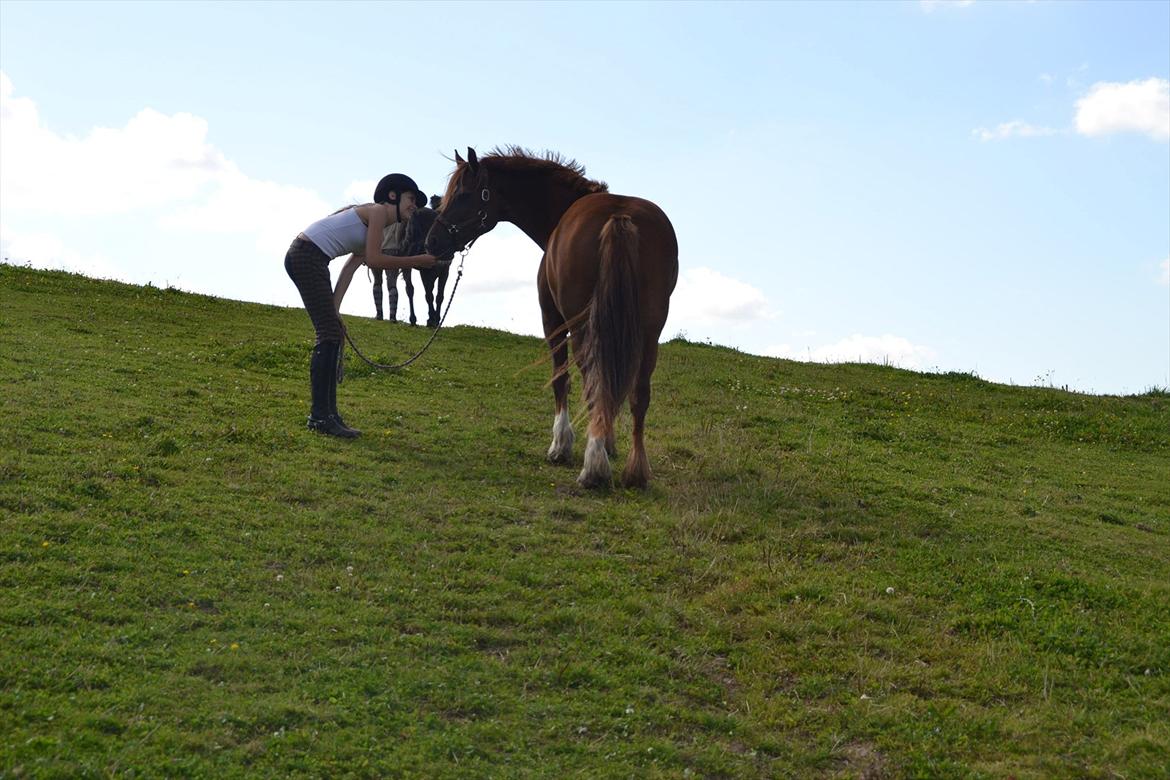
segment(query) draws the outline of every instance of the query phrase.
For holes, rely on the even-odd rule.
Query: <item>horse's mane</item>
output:
[[[517,145],[508,145],[503,147],[497,146],[489,151],[485,159],[499,160],[511,170],[551,173],[567,184],[583,190],[587,193],[608,192],[608,185],[604,182],[587,178],[584,166],[573,159],[567,158],[555,151],[536,153]]]
[[[509,172],[542,174],[551,176],[556,180],[583,195],[609,191],[606,182],[586,178],[584,166],[573,159],[567,158],[555,151],[536,153],[517,145],[508,145],[493,147],[480,161],[489,168],[498,166]],[[458,177],[453,175],[450,180],[444,203],[448,203]],[[457,167],[456,173],[460,173],[464,167],[465,162]]]

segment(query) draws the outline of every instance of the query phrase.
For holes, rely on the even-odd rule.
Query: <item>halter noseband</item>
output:
[[[483,187],[480,193],[481,201],[484,205],[468,220],[462,224],[453,224],[444,219],[441,214],[436,214],[435,222],[447,230],[453,242],[460,248],[469,243],[465,241],[460,241],[459,234],[468,229],[478,220],[479,233],[469,242],[473,244],[477,237],[487,231],[487,210],[486,205],[490,200],[491,194],[489,188]]]

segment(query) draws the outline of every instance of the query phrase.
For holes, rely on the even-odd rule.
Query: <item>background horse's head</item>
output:
[[[426,238],[436,219],[436,212],[430,208],[423,207],[417,209],[411,217],[406,226],[401,252],[404,256],[408,256],[424,254]]]
[[[475,150],[469,147],[466,161],[456,152],[456,170],[452,175],[437,218],[426,239],[425,247],[429,253],[438,256],[461,250],[479,236],[495,227],[499,219],[499,199],[493,199],[491,187],[486,170],[479,162]]]

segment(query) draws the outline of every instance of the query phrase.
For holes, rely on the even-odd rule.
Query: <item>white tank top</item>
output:
[[[355,208],[349,208],[343,211],[336,213],[315,222],[303,231],[304,235],[324,252],[328,257],[333,258],[352,253],[364,253],[368,228],[361,220]]]

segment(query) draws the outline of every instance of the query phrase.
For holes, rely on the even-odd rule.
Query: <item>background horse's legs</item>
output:
[[[435,298],[435,327],[437,327],[441,319],[445,287],[449,274],[449,265],[438,273],[437,278],[437,290]]]
[[[413,297],[414,293],[414,287],[411,278],[411,273],[409,269],[403,269],[402,274],[405,288],[408,299],[410,312],[410,317],[409,321],[412,326],[417,324],[417,320],[415,310]]]
[[[398,291],[397,288],[397,280],[399,272],[396,270],[386,270],[388,293],[388,320],[391,322],[397,322]]]
[[[433,291],[436,277],[433,272],[423,276],[420,272],[420,277],[422,280],[424,293],[428,309],[427,327],[437,327],[439,319],[436,309]]]
[[[376,320],[383,320],[382,296],[383,288],[383,269],[373,269],[373,295],[376,311]]]
[[[645,488],[650,478],[650,469],[644,446],[643,434],[645,417],[650,403],[651,389],[650,379],[656,364],[658,345],[656,338],[647,340],[643,347],[642,362],[629,400],[633,421],[632,446],[621,480],[624,487]]]
[[[538,290],[546,339],[552,355],[552,386],[554,394],[554,409],[553,437],[547,455],[549,462],[567,464],[571,462],[574,434],[567,407],[567,400],[570,387],[570,370],[568,362],[568,333],[563,329],[564,319],[554,304],[545,279],[542,266],[538,279]]]

